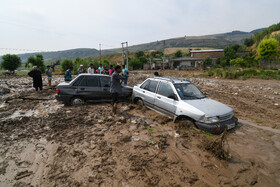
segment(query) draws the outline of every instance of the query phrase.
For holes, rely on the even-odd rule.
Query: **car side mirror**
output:
[[[178,100],[177,96],[173,93],[174,94],[172,94],[167,97],[174,100]]]

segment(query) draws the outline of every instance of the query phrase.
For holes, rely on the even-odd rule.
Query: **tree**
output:
[[[254,44],[254,40],[251,38],[247,38],[246,40],[245,38],[244,45],[246,45],[248,47],[252,46]]]
[[[148,59],[144,56],[142,56],[138,58],[140,62],[145,63],[149,62],[148,61]]]
[[[64,72],[65,71],[72,66],[73,68],[73,61],[69,59],[64,59],[61,64],[61,70]]]
[[[40,71],[43,72],[45,71],[45,66],[43,58],[43,55],[41,54],[36,54],[36,57],[32,56],[28,57],[26,65],[26,67],[30,65],[28,64],[32,64],[32,66],[37,66]]]
[[[143,51],[137,51],[135,54],[136,59],[137,58],[144,57],[145,55]]]
[[[107,68],[109,66],[110,62],[108,59],[103,59],[102,62],[102,64],[106,66]]]
[[[79,65],[83,65],[85,69],[88,68],[88,64],[86,63],[84,59],[77,57],[74,61],[73,74],[77,74],[78,72],[78,68],[81,66]]]
[[[150,53],[150,57],[153,58],[161,58],[163,56],[163,52],[161,51],[153,51]]]
[[[134,70],[138,69],[142,69],[143,67],[143,63],[137,58],[133,58],[129,60],[129,66],[133,68]]]
[[[206,57],[203,62],[203,66],[205,70],[206,67],[212,66],[212,64],[213,60],[209,57]]]
[[[7,54],[3,56],[2,57],[1,68],[5,69],[6,70],[12,71],[16,70],[19,66],[20,68],[21,62],[20,56],[19,58],[17,55],[16,55]]]
[[[272,38],[271,39],[263,40],[258,46],[258,53],[259,57],[264,59],[267,60],[272,60],[278,53],[278,48],[279,44],[276,39]]]
[[[177,50],[174,55],[176,58],[182,57],[183,55],[182,51],[181,50]]]
[[[246,61],[242,58],[238,58],[230,60],[230,64],[235,67],[246,67],[247,65]]]

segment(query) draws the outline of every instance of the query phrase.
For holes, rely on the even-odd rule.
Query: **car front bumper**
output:
[[[199,122],[195,122],[196,125],[199,129],[204,130],[213,134],[221,134],[224,130],[228,129],[229,130],[236,127],[238,120],[236,117],[232,117],[231,119],[217,123],[211,124],[207,124]]]

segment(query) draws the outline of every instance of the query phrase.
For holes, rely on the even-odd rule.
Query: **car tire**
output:
[[[81,105],[85,103],[85,101],[82,97],[76,96],[74,96],[71,100],[71,102],[70,102],[72,106],[74,106]]]
[[[183,118],[179,120],[179,127],[184,128],[196,127],[195,123],[191,120],[186,118]]]
[[[138,98],[136,101],[136,104],[140,106],[144,106],[144,103],[142,99]]]

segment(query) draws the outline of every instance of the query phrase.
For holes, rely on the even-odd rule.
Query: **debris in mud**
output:
[[[10,89],[2,87],[0,87],[0,95],[10,94],[9,93],[11,92]]]
[[[204,141],[202,143],[202,147],[206,150],[210,152],[216,157],[223,160],[227,160],[231,157],[230,156],[229,152],[224,150],[224,144],[227,133],[226,130],[225,132],[218,136],[216,136],[214,140],[210,141],[209,140],[208,138],[204,139]]]
[[[7,162],[3,162],[1,163],[0,164],[0,175],[4,175],[6,173],[6,169],[8,165],[8,163]]]
[[[0,183],[4,186],[116,186],[177,186],[216,186],[220,185],[231,186],[267,185],[274,186],[279,183],[279,165],[278,150],[272,146],[279,146],[278,135],[254,129],[245,125],[235,133],[209,137],[187,124],[173,123],[172,119],[161,115],[144,107],[129,103],[120,103],[120,112],[117,117],[111,117],[111,105],[106,103],[71,107],[65,107],[53,99],[55,92],[45,90],[41,93],[32,93],[31,83],[28,89],[29,82],[24,80],[21,86],[14,85],[14,81],[9,81],[12,94],[1,95],[0,110],[0,172]],[[251,86],[245,87],[245,83],[233,83],[226,80],[199,79],[192,79],[203,89],[212,96],[236,108],[238,115],[246,116],[269,115],[265,118],[269,122],[276,122],[279,115],[275,111],[274,103],[279,103],[279,95],[273,95],[274,99],[263,98],[264,93],[271,96],[274,93],[259,92],[258,87],[254,87],[253,94],[257,97],[246,96],[244,92],[250,93]],[[225,149],[225,141],[230,138],[234,139],[229,150],[237,161],[233,163],[221,161],[229,158],[230,154]],[[261,150],[266,150],[268,153],[256,158],[251,155],[245,155],[247,148],[251,154],[255,151],[255,145],[259,145]],[[137,75],[131,84],[138,83],[150,75],[146,72],[142,72]],[[237,93],[232,87],[242,88],[236,96],[230,93]],[[256,140],[255,135],[260,135],[259,144],[251,143]],[[273,106],[274,111],[270,110],[267,106]],[[264,106],[251,107],[260,104]],[[15,113],[16,118],[10,118]],[[19,99],[19,97],[32,99]],[[277,129],[280,125],[275,123]],[[269,152],[269,147],[274,151]],[[237,154],[243,154],[241,158]],[[257,98],[258,102],[254,102]]]
[[[27,177],[33,174],[33,172],[31,171],[26,170],[21,172],[20,172],[15,176],[15,180],[19,180],[23,178]]]

